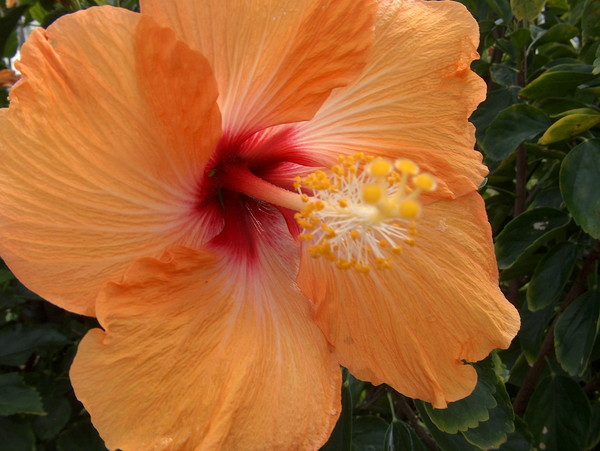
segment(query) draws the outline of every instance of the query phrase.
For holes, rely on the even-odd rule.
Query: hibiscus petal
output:
[[[217,80],[220,94],[219,103],[223,116],[225,134],[245,135],[272,125],[310,119],[332,90],[350,82],[363,68],[371,46],[375,4],[370,0],[209,0],[200,2],[193,0],[174,1],[141,0],[141,11],[152,16],[162,23],[168,23],[184,41],[207,56]]]
[[[400,0],[379,0],[379,8],[375,31],[375,42],[369,64],[356,81],[344,88],[334,91],[311,121],[296,127],[298,145],[331,160],[341,153],[365,152],[392,158],[410,158],[440,180],[440,186],[436,193],[438,197],[457,197],[476,188],[488,170],[481,164],[481,155],[474,151],[474,127],[466,122],[472,111],[485,97],[485,83],[469,69],[470,61],[477,57],[478,25],[463,6],[456,2],[431,2]]]
[[[263,269],[225,262],[208,253],[176,247],[160,260],[143,258],[132,265],[120,284],[110,283],[100,295],[97,304],[98,319],[105,330],[91,330],[81,343],[71,371],[71,377],[77,396],[90,412],[94,424],[110,449],[137,450],[307,450],[318,449],[327,439],[339,413],[340,371],[321,332],[309,317],[309,304],[294,284],[290,270],[272,263],[280,259],[275,255],[262,255]]]
[[[436,407],[445,407],[446,403],[468,396],[477,381],[473,367],[462,363],[482,360],[493,348],[507,348],[519,327],[519,317],[513,306],[505,300],[498,287],[498,276],[491,239],[491,234],[482,199],[476,192],[454,200],[437,202],[426,207],[423,218],[419,222],[415,246],[406,248],[401,255],[395,258],[390,269],[373,270],[368,274],[340,270],[330,263],[303,255],[299,277],[300,288],[314,301],[316,321],[334,347],[340,362],[359,378],[378,384],[387,383],[403,394],[431,402]]]
[[[135,257],[159,255],[171,244],[194,245],[215,234],[218,225],[196,210],[194,199],[203,168],[220,135],[216,85],[206,61],[201,55],[177,41],[173,32],[153,24],[151,19],[119,8],[94,8],[59,19],[46,30],[36,29],[22,49],[20,66],[24,78],[12,89],[10,108],[0,111],[0,133],[2,164],[0,168],[0,250],[2,256],[20,280],[43,297],[67,309],[84,314],[93,314],[93,302],[101,284],[118,273]]]

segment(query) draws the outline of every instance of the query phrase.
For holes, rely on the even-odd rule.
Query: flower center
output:
[[[402,245],[414,246],[417,233],[416,221],[423,207],[418,199],[421,192],[435,190],[436,182],[433,176],[420,172],[416,164],[410,160],[398,160],[394,161],[357,154],[340,157],[329,173],[319,170],[303,178],[297,177],[295,185],[305,206],[295,216],[297,223],[305,230],[297,238],[307,242],[310,255],[316,258],[322,257],[333,262],[341,269],[353,268],[360,272],[369,272],[373,264],[379,269],[390,267],[392,261],[391,256],[402,252]],[[310,190],[314,195],[310,198],[303,190]]]

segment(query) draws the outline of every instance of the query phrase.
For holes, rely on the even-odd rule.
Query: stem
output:
[[[424,444],[432,451],[439,451],[440,449],[435,441],[421,425],[420,420],[415,413],[412,407],[410,406],[405,397],[393,391],[395,405],[398,411],[399,417],[409,423]]]
[[[305,204],[301,199],[300,195],[286,189],[277,186],[255,175],[245,166],[228,166],[226,169],[225,186],[235,191],[275,205],[297,211],[301,210]]]

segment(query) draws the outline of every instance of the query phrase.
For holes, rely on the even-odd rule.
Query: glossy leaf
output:
[[[517,217],[507,224],[503,231],[498,235],[495,245],[498,264],[501,269],[507,268],[513,264],[526,252],[530,252],[552,237],[553,233],[565,226],[569,223],[570,219],[568,215],[559,210],[548,208],[539,208],[527,211]]]
[[[533,21],[539,15],[543,8],[547,0],[510,0],[511,8],[515,17],[519,20]]]
[[[573,376],[577,375],[581,376],[586,369],[600,326],[600,292],[593,290],[585,293],[577,298],[560,316],[557,322],[554,333],[556,356],[563,369]]]
[[[529,402],[524,418],[528,424],[534,437],[537,448],[547,451],[579,451],[584,449],[591,417],[590,406],[588,399],[577,383],[571,379],[563,376],[544,379],[536,389]]]
[[[595,78],[592,72],[593,68],[591,65],[583,65],[566,64],[553,67],[531,82],[520,91],[521,96],[531,99],[539,99],[549,97],[558,97],[570,94],[578,86]]]
[[[21,376],[17,373],[0,374],[0,416],[6,416],[21,413],[37,414],[41,415],[46,414],[42,405],[40,396],[35,389],[26,385]]]
[[[488,128],[483,141],[483,149],[486,156],[494,160],[500,160],[509,156],[523,141],[532,139],[547,129],[551,122],[547,115],[541,110],[530,105],[522,104],[517,104],[504,109],[497,116],[491,123]]]
[[[480,448],[471,444],[465,439],[463,435],[458,433],[454,434],[449,434],[438,429],[431,420],[426,412],[424,403],[420,402],[416,402],[415,405],[420,415],[420,417],[439,447],[444,451],[480,451]]]
[[[514,421],[514,414],[509,396],[503,382],[497,378],[495,383],[496,389],[494,396],[497,405],[488,411],[490,417],[487,421],[481,422],[477,427],[461,432],[467,441],[483,449],[497,448],[508,440],[508,435],[515,430]]]
[[[587,233],[596,238],[600,238],[600,138],[584,142],[572,149],[562,162],[560,172],[560,188],[567,207],[575,220]]]
[[[499,112],[512,105],[518,103],[518,87],[506,87],[489,92],[486,99],[482,102],[471,116],[470,120],[476,127],[476,136],[479,143],[483,140],[486,131],[491,122],[495,119]]]
[[[542,259],[538,264],[527,288],[527,296],[528,306],[531,311],[536,311],[555,303],[559,298],[566,283],[569,278],[574,266],[577,255],[577,246],[571,243],[567,242],[553,247]]]
[[[599,124],[600,124],[600,113],[594,114],[575,114],[569,115],[560,119],[549,127],[539,140],[538,144],[546,145],[573,137],[578,135]]]
[[[573,25],[568,23],[559,23],[554,25],[534,41],[534,45],[538,46],[546,43],[555,42],[563,42],[568,40],[578,35],[579,33],[579,29]]]
[[[498,406],[495,397],[497,377],[488,360],[475,365],[478,375],[477,385],[471,395],[461,400],[449,403],[447,409],[435,409],[428,403],[423,403],[424,408],[432,422],[442,431],[452,434],[472,428],[476,427],[482,422],[490,420],[490,410]]]
[[[40,325],[33,327],[24,327],[21,323],[7,325],[0,329],[0,342],[2,345],[0,348],[0,365],[18,366],[24,364],[31,354],[42,348],[51,347],[61,347],[69,342],[66,337],[48,325]]]

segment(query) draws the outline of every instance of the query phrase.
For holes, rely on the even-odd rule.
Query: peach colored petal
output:
[[[141,0],[141,10],[173,28],[186,43],[206,55],[215,74],[220,92],[219,103],[223,116],[225,134],[233,133],[242,135],[278,124],[310,119],[333,89],[348,84],[364,66],[371,46],[375,5],[372,0],[207,0],[199,2],[195,0],[172,1],[154,0]]]
[[[56,21],[48,30],[37,29],[24,46],[19,68],[24,77],[12,88],[10,109],[0,111],[0,180],[0,253],[19,279],[31,289],[52,302],[78,313],[93,314],[93,301],[102,283],[119,274],[135,257],[159,255],[171,244],[196,245],[218,232],[207,225],[208,217],[195,210],[194,199],[203,168],[220,135],[216,85],[205,59],[176,40],[174,33],[152,24],[152,20],[119,8],[100,7],[69,15]]]
[[[446,403],[468,396],[476,383],[476,374],[473,368],[462,363],[482,360],[493,348],[506,348],[520,327],[518,313],[500,292],[490,230],[482,199],[476,192],[454,200],[437,202],[425,208],[424,217],[420,220],[415,247],[407,247],[392,263],[392,268],[364,274],[340,270],[328,262],[303,255],[299,277],[300,288],[314,301],[316,321],[335,348],[335,353],[342,365],[347,367],[357,377],[377,384],[385,382],[407,396],[428,401],[438,408],[446,407]]]
[[[418,163],[425,171],[435,174],[441,183],[436,195],[446,197],[459,196],[476,188],[488,170],[481,164],[481,155],[474,151],[474,127],[466,121],[474,109],[485,97],[485,83],[469,69],[470,61],[477,57],[478,25],[462,5],[456,2],[430,2],[407,0],[378,0],[379,8],[375,31],[375,42],[369,64],[356,81],[346,87],[334,91],[312,120],[296,127],[298,144],[330,160],[341,153],[365,152],[392,158],[407,157]]]
[[[91,330],[81,343],[71,371],[71,378],[77,395],[91,414],[92,421],[110,449],[120,448],[124,451],[169,450],[316,450],[326,441],[339,413],[340,372],[321,332],[309,318],[309,304],[296,287],[290,272],[274,265],[260,268],[223,262],[210,254],[185,248],[176,248],[160,260],[144,259],[133,264],[120,284],[110,283],[101,293],[97,304],[98,318],[105,330]],[[276,255],[261,255],[267,265],[279,259]]]

